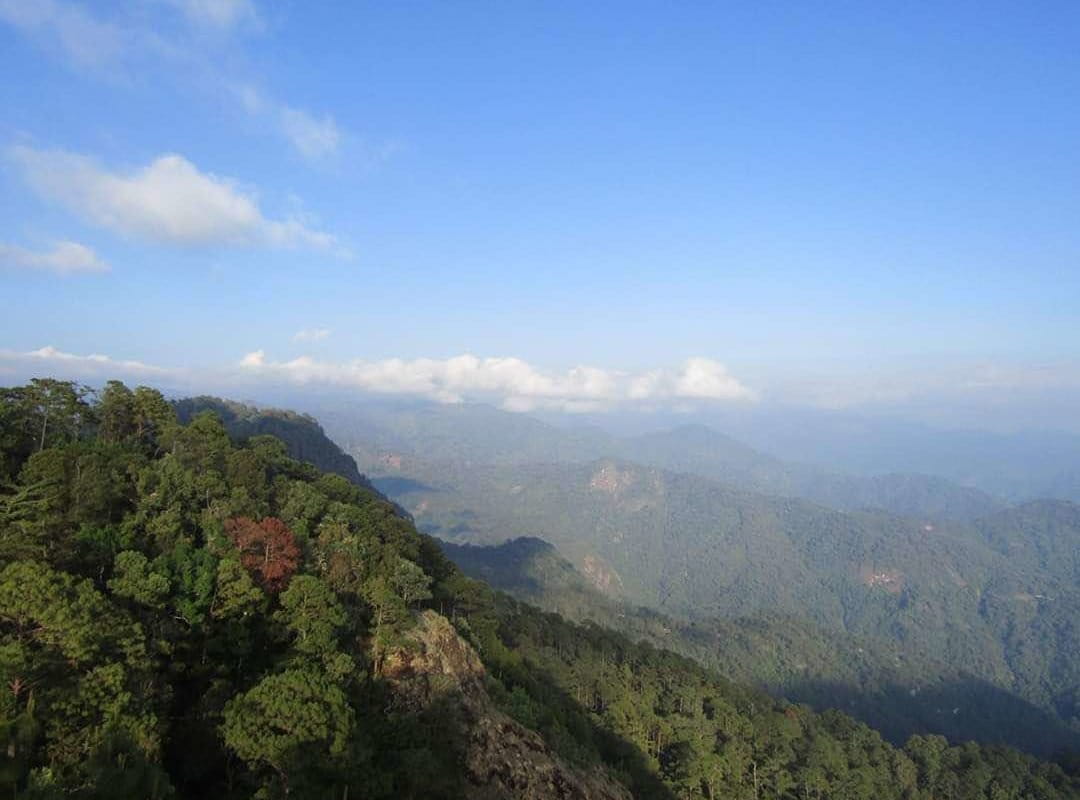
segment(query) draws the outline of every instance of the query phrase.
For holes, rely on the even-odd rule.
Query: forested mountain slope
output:
[[[331,436],[356,457],[364,469],[377,469],[380,460],[411,456],[430,462],[489,465],[512,465],[585,463],[603,458],[623,459],[675,471],[696,473],[748,491],[803,498],[834,507],[850,509],[874,508],[936,519],[969,519],[1004,507],[1003,502],[985,493],[938,477],[916,473],[868,475],[846,474],[806,464],[782,461],[699,424],[641,436],[617,437],[596,428],[560,428],[523,415],[474,404],[455,405],[366,403],[326,412]]]
[[[467,467],[400,459],[395,476],[374,480],[415,515],[418,526],[450,541],[496,544],[509,537],[534,536],[553,542],[594,586],[610,597],[698,620],[776,612],[803,617],[828,629],[894,642],[911,658],[938,661],[996,685],[1057,716],[1064,725],[1080,730],[1077,688],[1080,684],[1080,587],[1059,567],[1041,567],[1038,554],[1016,559],[1002,552],[993,531],[1026,513],[1033,529],[1070,516],[1071,505],[1062,501],[1000,512],[975,525],[935,522],[876,513],[834,511],[805,501],[747,493],[704,478],[610,460],[581,465]],[[1046,537],[1064,552],[1076,550],[1080,529],[1064,526]]]
[[[526,602],[578,622],[590,621],[692,658],[737,681],[760,686],[773,694],[820,709],[839,708],[881,731],[891,741],[901,743],[914,733],[932,731],[956,741],[972,739],[988,743],[1000,743],[1048,756],[1064,749],[1080,753],[1080,734],[1059,719],[965,669],[905,653],[902,645],[879,638],[859,637],[819,626],[803,618],[775,613],[760,613],[750,617],[685,620],[601,595],[553,546],[536,538],[521,538],[490,546],[440,542],[445,554],[467,574]]]
[[[171,407],[153,390],[111,383],[95,402],[71,384],[39,381],[0,392],[3,470],[0,494],[0,676],[8,689],[0,706],[0,782],[15,797],[455,798],[460,797],[597,798],[619,797],[1050,798],[1080,796],[1079,784],[1056,766],[1005,749],[949,745],[940,737],[914,737],[900,750],[840,712],[817,713],[732,684],[694,663],[594,626],[579,627],[506,598],[465,577],[383,497],[289,458],[281,441],[260,435],[235,445],[212,412],[180,426]]]

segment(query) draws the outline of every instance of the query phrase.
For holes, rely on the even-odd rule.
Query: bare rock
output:
[[[551,750],[539,734],[523,726],[495,707],[484,686],[485,670],[477,654],[444,617],[432,611],[424,611],[419,616],[417,624],[407,635],[408,644],[387,655],[382,667],[382,674],[402,707],[421,710],[436,702],[452,701],[462,728],[464,770],[471,797],[505,800],[630,800],[629,791],[600,768],[586,772],[569,765]]]

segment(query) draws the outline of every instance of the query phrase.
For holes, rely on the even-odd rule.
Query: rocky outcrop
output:
[[[462,728],[464,770],[470,797],[513,800],[630,800],[630,793],[598,767],[586,773],[567,764],[551,750],[540,735],[515,721],[495,707],[485,688],[485,670],[476,652],[458,634],[445,618],[432,611],[420,613],[416,627],[409,631],[407,645],[387,654],[380,673],[390,686],[400,707],[419,711],[438,702],[450,702]]]

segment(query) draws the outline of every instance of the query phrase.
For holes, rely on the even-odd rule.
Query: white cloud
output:
[[[333,119],[328,114],[319,119],[302,110],[284,106],[279,111],[282,129],[285,135],[297,150],[306,158],[315,159],[326,157],[337,150],[341,140],[341,133]]]
[[[326,340],[332,333],[331,329],[324,328],[312,328],[310,329],[303,329],[299,331],[293,336],[293,340],[297,342],[316,342]]]
[[[21,166],[28,182],[40,195],[61,204],[95,225],[132,237],[160,243],[185,246],[236,245],[329,249],[337,245],[334,236],[311,228],[296,219],[275,220],[264,217],[253,194],[243,191],[233,180],[202,172],[180,155],[167,154],[132,172],[109,171],[88,157],[61,151],[44,151],[22,146],[11,149],[11,158]]]
[[[422,358],[410,360],[354,361],[343,363],[321,362],[306,356],[284,362],[268,361],[263,350],[247,354],[239,364],[248,374],[300,383],[322,383],[372,392],[423,396],[448,403],[470,399],[500,402],[507,410],[524,411],[544,406],[571,411],[594,410],[628,402],[646,402],[674,399],[705,401],[754,400],[755,393],[737,381],[717,362],[700,358],[689,359],[678,371],[656,370],[641,375],[580,365],[564,372],[545,372],[516,357],[482,358],[467,354],[443,360]]]
[[[633,404],[649,407],[666,403],[754,401],[756,394],[726,374],[720,383],[698,382],[701,359],[690,359],[678,368],[637,373],[583,366],[561,371],[544,371],[514,356],[481,358],[468,354],[445,359],[388,359],[375,361],[323,362],[306,356],[283,362],[271,361],[262,350],[252,351],[226,370],[214,367],[176,369],[155,366],[138,361],[116,359],[101,354],[77,355],[49,346],[26,353],[0,349],[0,372],[28,376],[43,373],[80,379],[159,376],[174,386],[183,385],[196,392],[213,391],[226,394],[242,386],[248,392],[253,385],[279,383],[340,388],[360,392],[416,396],[447,403],[474,401],[495,403],[510,411],[524,412],[540,408],[555,409],[569,412],[600,411]],[[642,376],[651,375],[650,391],[643,390]],[[710,374],[723,369],[717,362],[708,361]],[[689,379],[691,395],[686,393]]]
[[[232,74],[220,68],[222,43],[230,43],[227,34],[238,29],[263,27],[253,0],[157,0],[179,10],[191,23],[206,31],[220,33],[221,37],[178,36],[172,19],[160,20],[146,14],[139,18],[129,14],[114,14],[112,20],[93,15],[79,5],[53,0],[0,0],[0,20],[48,49],[59,50],[81,73],[90,67],[96,75],[105,74],[127,81],[140,80],[148,68],[162,67],[179,82],[200,84],[202,91],[234,97],[243,111],[251,116],[266,117],[275,130],[307,160],[320,160],[338,151],[344,135],[334,119],[328,114],[319,115],[269,97],[255,87],[237,82]],[[390,143],[363,155],[367,161],[384,160],[396,147]],[[122,11],[125,4],[114,4]]]
[[[114,25],[95,19],[79,7],[49,0],[0,0],[0,20],[15,27],[25,34],[45,41],[60,48],[76,65],[83,67],[100,67],[119,57],[123,51],[126,37],[123,31]]]
[[[81,273],[101,273],[108,272],[110,268],[90,247],[73,241],[59,241],[49,250],[42,252],[33,251],[19,246],[0,243],[0,265],[51,272],[62,275]]]
[[[175,371],[134,360],[118,360],[102,354],[78,355],[62,351],[52,346],[46,346],[29,352],[19,352],[0,349],[0,361],[8,372],[30,374],[46,369],[51,374],[59,374],[74,378],[110,378],[120,376],[166,376]]]
[[[729,399],[744,399],[748,390],[729,374],[724,366],[718,362],[706,358],[698,357],[687,360],[682,371],[677,378],[672,394],[677,397],[686,398]]]
[[[240,366],[246,368],[251,368],[255,369],[263,367],[265,363],[265,355],[264,351],[260,350],[246,354],[240,361]]]
[[[310,161],[324,160],[338,151],[345,136],[330,114],[324,114],[321,118],[305,110],[282,103],[249,83],[237,83],[228,86],[227,90],[245,113],[251,116],[265,118],[277,129],[281,136],[295,148],[299,154]],[[373,154],[383,161],[394,151],[385,146],[384,152]]]

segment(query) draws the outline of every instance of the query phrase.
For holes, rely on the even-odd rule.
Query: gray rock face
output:
[[[627,789],[599,769],[586,773],[567,764],[550,749],[539,734],[523,726],[496,708],[484,686],[485,670],[476,652],[458,635],[447,619],[432,611],[419,614],[418,624],[409,632],[407,645],[388,654],[382,665],[381,675],[393,689],[397,702],[403,707],[419,710],[441,701],[448,701],[462,726],[465,745],[463,756],[471,797],[499,800],[629,800],[631,796]]]

